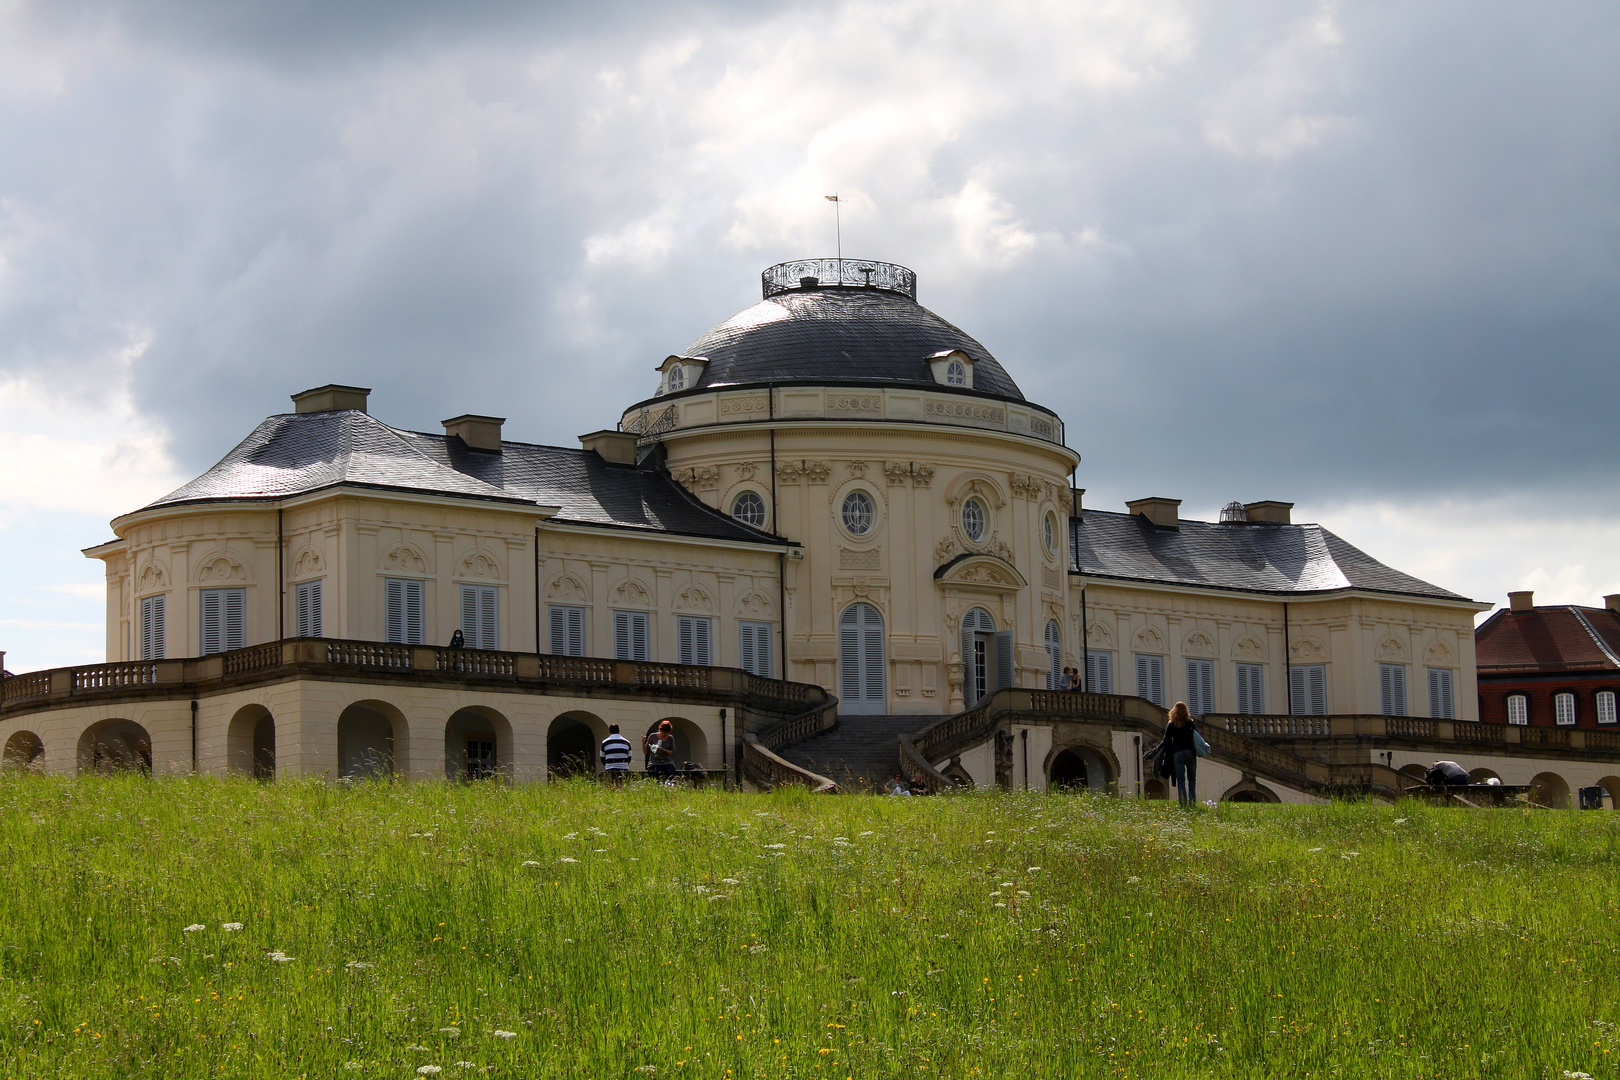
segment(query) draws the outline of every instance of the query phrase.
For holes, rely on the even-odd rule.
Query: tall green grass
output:
[[[730,794],[637,787],[290,783],[0,778],[0,1076],[513,1077],[1252,1076],[1505,1077],[1620,1076],[1620,934],[1616,927],[1620,815],[1516,810],[1481,812],[1408,805],[1224,806],[1213,812],[1078,796],[989,794],[923,799]]]

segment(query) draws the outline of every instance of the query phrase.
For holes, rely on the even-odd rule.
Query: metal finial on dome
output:
[[[916,274],[902,265],[869,260],[832,258],[797,260],[773,265],[762,272],[762,293],[765,300],[780,293],[836,288],[872,289],[898,293],[916,301]]]
[[[1234,500],[1226,505],[1221,512],[1221,523],[1226,524],[1245,524],[1248,520],[1248,513],[1243,503]]]

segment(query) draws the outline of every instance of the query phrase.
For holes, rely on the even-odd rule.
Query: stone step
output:
[[[937,722],[941,716],[892,716],[840,716],[838,727],[786,749],[782,754],[791,762],[834,780],[843,791],[876,791],[898,771],[898,739],[901,734],[913,734]]]

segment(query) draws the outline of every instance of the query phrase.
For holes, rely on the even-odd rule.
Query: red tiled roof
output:
[[[1598,635],[1610,653],[1620,657],[1620,613],[1606,609],[1565,606],[1539,606],[1528,612],[1515,613],[1507,609],[1498,611],[1476,630],[1476,657],[1479,673],[1595,671],[1620,669],[1594,637]]]

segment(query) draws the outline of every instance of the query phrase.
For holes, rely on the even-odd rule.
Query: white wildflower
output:
[[[343,1068],[351,1071],[364,1069],[363,1063],[356,1061],[348,1061],[344,1063]]]
[[[568,840],[574,840],[578,838],[578,832],[570,832],[563,837],[563,839]]]
[[[1044,868],[1040,866],[1032,866],[1027,868],[1027,872],[1033,873],[1035,872],[1039,872]]]
[[[1003,888],[1012,888],[1015,883],[1013,882],[1004,882],[1002,883],[998,883],[998,887]]]
[[[780,843],[766,845],[767,849],[772,850],[779,850],[784,849],[787,845]]]
[[[267,958],[276,962],[290,962],[296,959],[287,955],[281,950],[274,950],[267,953]]]
[[[863,837],[868,836],[875,835],[875,833],[871,830],[860,832],[858,835]]]
[[[580,860],[570,857],[564,856],[559,859],[559,862],[577,864]]]
[[[439,1033],[448,1037],[455,1038],[460,1036],[462,1031],[457,1027],[451,1026],[438,1029]]]
[[[633,1071],[647,1075],[655,1075],[657,1071],[656,1066],[648,1064],[635,1067]]]
[[[517,1037],[517,1033],[512,1031],[507,1031],[498,1029],[493,1032],[493,1036],[497,1038],[509,1040]]]
[[[1007,904],[1003,902],[997,902],[994,906],[998,908],[1006,908]]]
[[[767,945],[757,943],[750,946],[748,951],[752,954],[760,954],[768,951]]]
[[[729,885],[736,885],[741,882],[737,879],[728,877],[721,879],[722,883]]]
[[[466,1061],[458,1061],[452,1064],[457,1068],[472,1068],[476,1067],[474,1062]]]
[[[356,971],[369,970],[375,967],[373,963],[357,961],[350,961],[345,965],[348,970]]]
[[[1030,897],[1031,893],[1027,891],[1022,890],[1018,890],[1017,895],[1021,897]]]
[[[1308,849],[1308,853],[1319,853],[1324,849],[1321,847],[1315,847],[1317,848]]]
[[[206,930],[206,925],[202,924],[191,924],[183,927],[183,932],[188,933]]]
[[[418,1075],[426,1076],[439,1074],[443,1071],[441,1066],[429,1064],[418,1067],[416,1071]]]
[[[537,868],[542,866],[543,864],[537,861],[531,860],[526,860],[520,865],[525,868]]]
[[[221,930],[227,932],[235,932],[240,931],[244,928],[244,924],[237,922],[229,922],[221,924]]]

